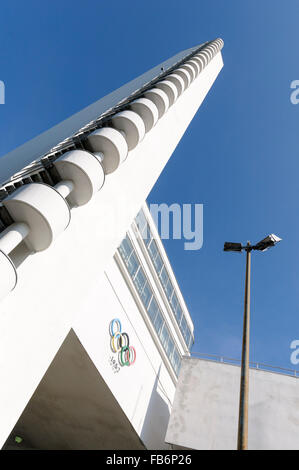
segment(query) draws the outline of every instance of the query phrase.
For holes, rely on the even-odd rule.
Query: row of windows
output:
[[[159,252],[156,242],[153,237],[142,208],[136,217],[135,221],[146,246],[154,266],[170,304],[189,351],[193,340],[190,328],[189,328],[184,314],[167,271]]]
[[[130,240],[127,235],[119,247],[119,251],[124,262],[132,279],[145,308],[166,353],[177,376],[180,368],[180,355],[175,345],[158,304],[150,286],[147,280],[146,276]]]

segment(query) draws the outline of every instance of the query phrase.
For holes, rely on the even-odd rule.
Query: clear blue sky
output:
[[[299,338],[298,257],[298,241],[299,107],[290,103],[290,82],[299,78],[299,65],[297,47],[299,36],[298,24],[299,0],[213,0],[153,0],[149,2],[133,0],[108,2],[98,0],[4,1],[0,8],[0,79],[6,83],[6,104],[0,107],[0,156],[4,154],[179,51],[217,37],[224,38],[224,68],[150,195],[148,202],[204,203],[204,246],[199,252],[183,251],[183,241],[167,241],[165,245],[195,324],[196,340],[193,350],[235,357],[240,357],[245,255],[222,253],[223,241],[256,241],[272,232],[282,237],[284,242],[266,253],[254,253],[252,263],[252,306],[251,359],[291,368],[289,342]]]

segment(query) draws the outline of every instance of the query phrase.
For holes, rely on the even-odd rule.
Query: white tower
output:
[[[0,446],[4,443],[63,342],[75,324],[92,289],[94,280],[104,273],[132,222],[223,66],[221,52],[223,41],[218,39],[182,52],[1,158],[0,163],[0,379]]]

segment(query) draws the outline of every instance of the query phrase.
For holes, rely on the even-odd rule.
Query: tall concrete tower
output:
[[[95,279],[103,275],[153,186],[223,66],[221,51],[224,41],[217,39],[180,53],[13,151],[0,159],[0,382],[0,445],[5,442],[60,348],[79,318],[82,323],[83,310],[93,296]],[[177,311],[170,302],[174,317],[173,336],[177,335],[177,346],[169,352],[169,344],[162,341],[171,379],[174,386],[180,356],[189,351],[192,325],[185,307],[180,307],[180,319],[176,319]],[[141,432],[126,407],[132,406],[124,403],[121,407],[140,438]],[[151,446],[151,438],[144,437],[145,446]],[[115,321],[111,330],[118,328],[121,324]],[[176,290],[173,277],[172,294]],[[165,303],[174,301],[165,297]],[[104,374],[106,385],[110,380]]]

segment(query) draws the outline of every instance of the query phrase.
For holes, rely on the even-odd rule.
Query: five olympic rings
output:
[[[129,338],[128,334],[122,331],[121,323],[119,319],[115,318],[110,323],[109,330],[111,338],[110,342],[111,348],[114,353],[118,353],[118,361],[121,366],[129,366],[134,364],[136,360],[136,352],[134,347],[130,345]]]

